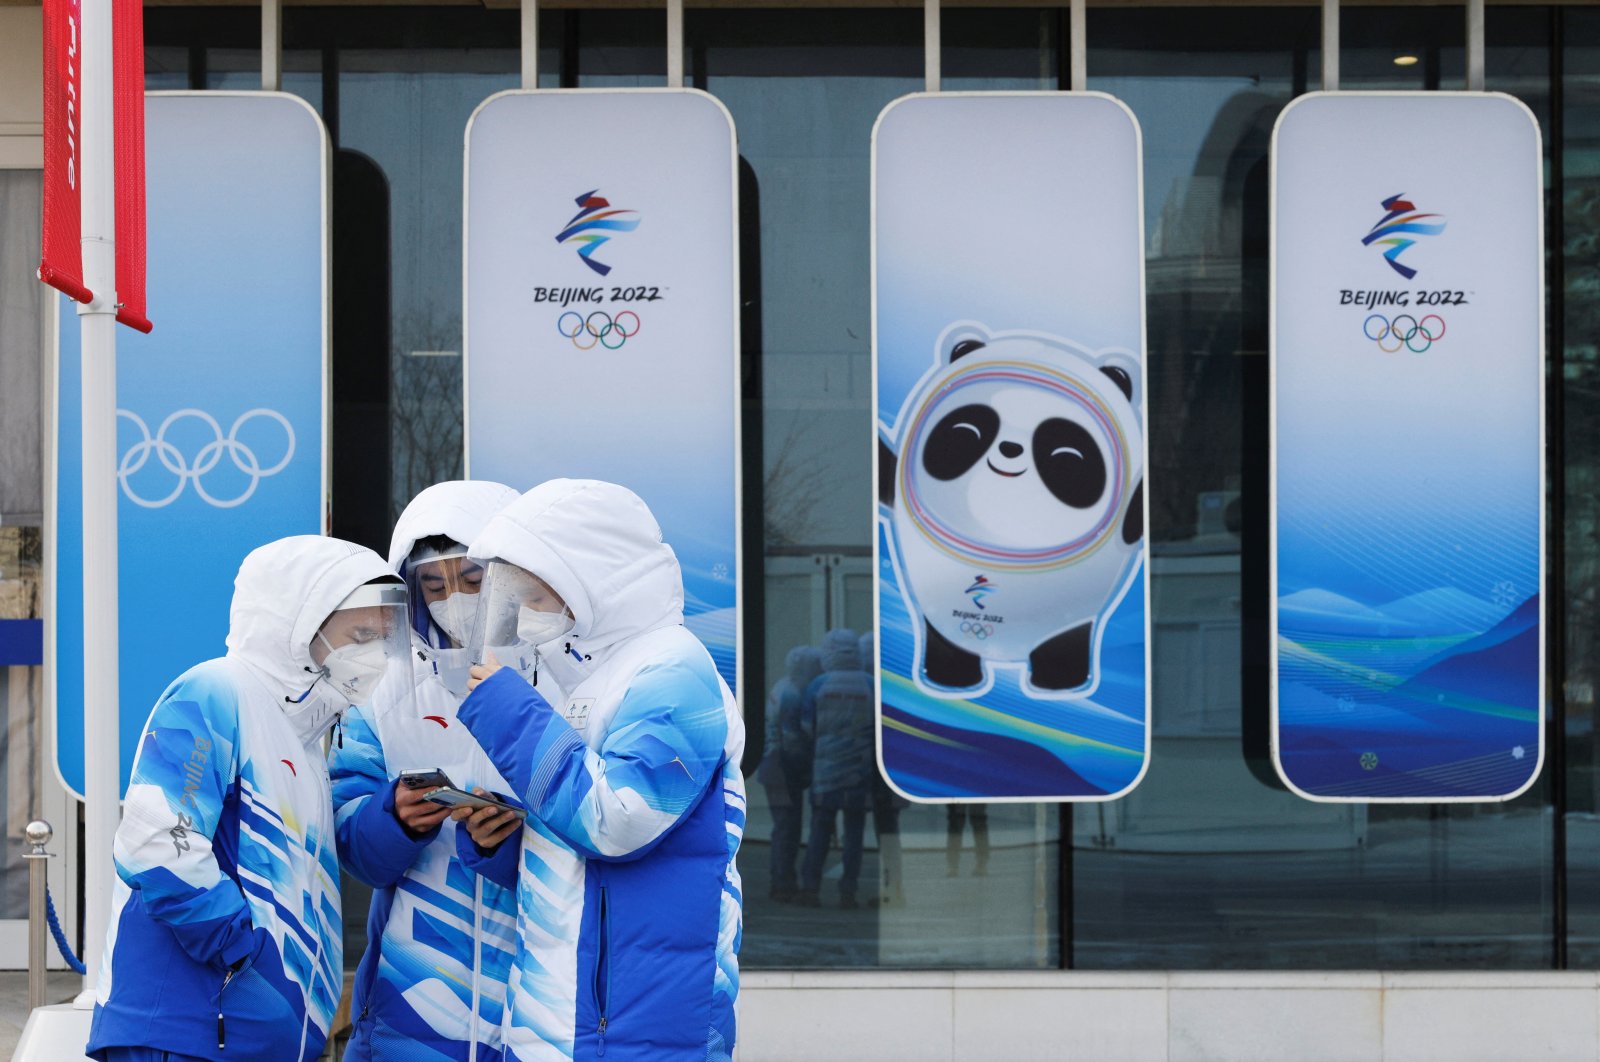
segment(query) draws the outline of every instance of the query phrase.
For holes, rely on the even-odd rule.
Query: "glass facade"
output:
[[[1103,805],[904,806],[884,791],[833,826],[801,820],[796,865],[820,872],[819,907],[791,894],[771,840],[788,795],[760,784],[766,693],[783,675],[787,652],[840,627],[866,632],[872,624],[870,454],[870,434],[869,157],[872,122],[890,100],[923,87],[920,9],[691,9],[685,21],[687,79],[725,102],[737,124],[741,157],[745,537],[745,677],[751,812],[743,850],[746,968],[1543,968],[1600,964],[1600,766],[1595,745],[1596,589],[1600,584],[1600,255],[1600,10],[1513,5],[1488,10],[1487,87],[1517,95],[1540,119],[1548,165],[1551,756],[1538,786],[1510,804],[1363,807],[1309,804],[1282,790],[1267,758],[1267,154],[1273,122],[1290,99],[1320,85],[1319,22],[1315,7],[1094,7],[1088,17],[1088,86],[1124,99],[1144,129],[1155,737],[1150,772],[1131,796]],[[460,474],[461,149],[464,124],[479,101],[518,82],[517,12],[462,9],[288,7],[284,86],[320,108],[334,141],[334,532],[381,548],[397,511],[423,485]],[[1349,7],[1343,12],[1342,88],[1419,90],[1460,86],[1466,59],[1459,7]],[[943,14],[945,89],[1060,89],[1066,78],[1064,9],[953,9]],[[548,10],[541,15],[541,85],[588,87],[665,84],[665,22],[659,10]],[[147,14],[150,88],[255,88],[258,17],[253,10],[154,7]],[[860,854],[856,905],[840,906],[843,857]],[[352,892],[350,963],[358,959],[362,900]]]

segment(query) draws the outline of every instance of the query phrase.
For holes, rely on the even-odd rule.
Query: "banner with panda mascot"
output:
[[[873,236],[879,765],[888,784],[908,799],[931,802],[1104,800],[1127,793],[1144,774],[1149,750],[1143,243],[1140,131],[1132,112],[1112,97],[1090,93],[956,93],[908,95],[880,115],[873,140]]]

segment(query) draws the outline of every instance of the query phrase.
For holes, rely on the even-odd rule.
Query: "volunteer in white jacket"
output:
[[[740,713],[705,647],[682,625],[683,586],[677,560],[643,501],[623,487],[596,481],[555,480],[536,487],[495,517],[472,545],[473,557],[491,558],[484,586],[487,644],[537,648],[539,674],[552,674],[565,695],[548,701],[512,668],[473,668],[476,686],[457,716],[479,741],[530,814],[483,864],[484,871],[518,887],[519,909],[504,1044],[507,1058],[534,1059],[725,1060],[732,1056],[742,900],[735,858],[745,822],[745,790],[738,766],[745,741]],[[504,828],[480,811],[472,826],[486,849]]]
[[[192,666],[160,696],[144,729],[113,848],[118,879],[87,1054],[104,1062],[222,1058],[256,1062],[302,1062],[320,1056],[342,988],[342,946],[339,880],[323,741],[348,705],[367,701],[384,681],[402,682],[409,670],[405,589],[374,552],[336,539],[300,535],[270,543],[247,555],[235,581],[226,656]]]
[[[495,1062],[501,1058],[500,1037],[506,982],[515,945],[515,892],[466,869],[457,854],[457,844],[472,844],[465,831],[458,833],[445,808],[424,801],[425,788],[411,789],[396,781],[402,769],[439,767],[458,788],[506,792],[506,784],[456,715],[467,681],[465,642],[476,623],[483,569],[468,559],[466,546],[499,510],[520,496],[510,487],[487,481],[449,481],[426,488],[407,506],[394,529],[388,561],[409,587],[413,628],[414,704],[385,699],[347,715],[342,745],[331,750],[339,852],[346,869],[375,888],[367,923],[369,944],[355,976],[352,1010],[354,1026],[346,1060],[426,1059]]]

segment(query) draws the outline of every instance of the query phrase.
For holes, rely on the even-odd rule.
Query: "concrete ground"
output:
[[[9,1058],[16,1049],[28,1017],[28,975],[24,972],[0,972],[0,1058]],[[49,973],[47,999],[49,1003],[67,1002],[74,998],[82,987],[82,979],[79,975],[65,971]]]

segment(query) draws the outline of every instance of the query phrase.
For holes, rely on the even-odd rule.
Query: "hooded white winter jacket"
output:
[[[330,757],[340,857],[348,871],[375,888],[367,922],[368,947],[356,973],[353,998],[354,1031],[344,1057],[348,1060],[411,1058],[489,1062],[498,1061],[505,988],[515,944],[516,896],[512,891],[465,868],[456,849],[471,838],[448,819],[424,836],[411,835],[394,815],[395,780],[403,769],[438,767],[460,788],[506,793],[508,787],[470,733],[455,718],[460,701],[435,675],[432,642],[439,637],[419,596],[413,593],[414,647],[414,702],[381,697],[369,708],[352,709]],[[389,558],[393,570],[404,578],[408,558],[418,541],[439,534],[469,544],[496,513],[520,496],[511,488],[487,481],[450,481],[425,488],[405,509],[395,527]]]
[[[518,885],[518,938],[503,1042],[508,1059],[720,1060],[732,1057],[742,899],[735,857],[745,822],[745,791],[739,768],[745,737],[738,707],[704,646],[682,626],[683,588],[678,562],[642,500],[621,486],[594,481],[554,480],[536,487],[493,519],[471,548],[475,557],[507,560],[541,577],[565,600],[575,620],[569,633],[540,647],[541,665],[567,693],[549,703],[513,670],[501,669],[465,699],[459,714],[530,813],[519,842],[503,842],[486,871]]]
[[[314,1059],[321,1053],[342,988],[341,909],[329,784],[321,742],[347,706],[328,683],[316,680],[308,645],[325,619],[358,585],[393,575],[374,552],[330,537],[297,536],[269,543],[246,556],[235,583],[226,656],[196,665],[177,679],[158,700],[144,729],[113,850],[118,879],[87,1054],[118,1046],[143,1046],[185,1055],[271,1062]]]

